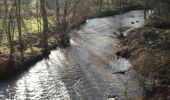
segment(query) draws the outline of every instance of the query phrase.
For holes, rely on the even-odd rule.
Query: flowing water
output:
[[[71,46],[65,49],[57,49],[52,51],[48,59],[44,59],[38,62],[34,65],[27,71],[21,74],[16,77],[0,82],[0,99],[5,100],[102,100],[129,99],[134,99],[138,97],[140,93],[140,89],[138,81],[135,77],[135,73],[131,67],[131,65],[128,60],[122,58],[116,59],[115,55],[117,42],[113,33],[114,32],[118,32],[120,28],[124,29],[126,36],[127,31],[135,28],[142,27],[144,23],[144,19],[143,10],[136,10],[121,15],[117,15],[112,17],[96,18],[87,20],[86,24],[82,25],[79,30],[75,30],[71,32]],[[126,71],[125,75],[118,72]]]

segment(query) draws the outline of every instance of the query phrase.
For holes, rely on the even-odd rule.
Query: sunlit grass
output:
[[[42,48],[35,47],[31,47],[25,50],[25,55],[29,56],[34,55],[40,55],[42,52]]]
[[[37,18],[39,19],[35,18],[30,18],[28,19],[24,19],[24,22],[26,26],[28,33],[37,33],[42,32],[43,28],[43,23],[42,18]],[[51,26],[55,26],[55,21],[56,23],[55,18],[56,17],[50,16],[52,17],[48,17],[49,27],[50,29]]]
[[[38,18],[38,19],[33,17],[31,18],[23,19],[22,26],[22,36],[25,36],[31,34],[38,34],[42,32],[43,28],[43,23],[42,18]],[[55,17],[52,16],[48,17],[49,27],[49,28],[54,27],[56,22]],[[3,39],[1,45],[1,47],[8,47],[8,43],[7,36],[6,34],[3,34]],[[18,41],[18,33],[17,28],[15,25],[14,37],[14,41]],[[0,30],[4,30],[3,25],[3,19],[0,19]]]

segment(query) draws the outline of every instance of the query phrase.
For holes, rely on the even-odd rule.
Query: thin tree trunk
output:
[[[12,37],[13,38],[11,34],[11,23],[13,19],[12,16],[12,9],[13,9],[12,7],[10,13],[9,11],[9,16],[7,15],[8,13],[8,7],[7,0],[4,0],[5,8],[5,20],[4,18],[5,22],[4,21],[5,25],[5,29],[7,29],[5,31],[7,35],[8,42],[10,50],[9,59],[9,65],[13,65],[14,63],[13,57],[14,59],[13,55],[14,51],[13,41]]]
[[[101,16],[103,5],[103,0],[100,0],[100,3],[99,12]]]
[[[59,6],[59,2],[60,1],[56,0],[56,14],[57,24],[59,21],[59,9],[60,11]]]
[[[68,8],[68,4],[69,0],[67,0],[65,1],[64,12],[62,22],[62,30],[65,35],[67,31],[67,16]]]
[[[37,12],[36,17],[38,30],[38,33],[42,32],[41,31],[40,26],[41,28],[40,24],[40,20],[41,21],[39,17],[39,4],[38,0],[36,0],[36,14]]]
[[[147,2],[148,1],[144,0],[144,19],[146,19],[147,6]]]
[[[46,54],[49,53],[48,39],[48,22],[47,15],[46,11],[45,0],[40,0],[40,7],[41,15],[43,19],[43,28],[42,41],[43,46],[44,50],[45,55]]]
[[[107,0],[107,6],[108,10],[110,8],[109,5],[110,7],[109,0]]]
[[[161,16],[162,3],[162,0],[160,0],[159,7],[158,15]]]
[[[75,22],[76,15],[77,5],[77,3],[73,9],[73,22]]]
[[[23,60],[24,54],[24,48],[22,38],[21,24],[21,4],[20,0],[16,0],[16,9],[17,23],[18,30],[19,38],[19,45],[20,45],[19,49],[21,57],[21,60]]]

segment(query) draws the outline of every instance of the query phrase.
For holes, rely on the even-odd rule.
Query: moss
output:
[[[2,46],[4,47],[0,47],[0,51],[1,53],[5,53],[9,52],[9,48],[6,46]]]
[[[25,51],[25,55],[28,56],[34,55],[38,55],[42,54],[42,48],[35,47],[31,47],[26,50]]]

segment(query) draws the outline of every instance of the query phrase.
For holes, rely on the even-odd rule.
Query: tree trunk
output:
[[[101,16],[103,5],[103,0],[100,0],[100,3],[99,12]]]
[[[65,1],[64,12],[62,22],[62,31],[65,35],[67,32],[67,16],[68,8],[68,4],[69,0],[67,0]]]
[[[19,38],[19,45],[20,45],[19,49],[21,57],[21,60],[23,60],[24,54],[24,48],[22,38],[21,24],[21,11],[20,0],[16,0],[16,9],[17,23],[18,30]]]
[[[146,12],[147,8],[147,2],[148,1],[144,0],[144,19],[146,19],[146,15],[147,11]]]
[[[47,0],[40,0],[40,8],[41,14],[43,21],[43,28],[42,41],[43,46],[44,50],[43,48],[44,52],[43,53],[45,54],[49,53],[48,39],[48,22],[46,10],[45,1]]]
[[[108,10],[110,8],[109,5],[110,7],[109,0],[107,0],[107,6]]]
[[[62,34],[60,34],[60,44],[65,47],[68,46],[69,42],[69,37],[67,33],[68,29],[68,24],[67,20],[68,10],[70,3],[69,5],[69,0],[66,0],[65,3],[64,7],[64,11],[62,19],[62,23],[61,28]]]
[[[161,16],[162,4],[162,0],[160,0],[159,6],[158,9],[158,15]]]
[[[59,10],[60,12],[59,6],[59,2],[60,1],[56,0],[56,14],[57,24],[59,21]]]
[[[13,54],[14,52],[14,48],[11,34],[11,18],[8,22],[7,29],[7,35],[8,41],[10,48],[9,60],[9,64],[10,66],[14,64],[14,59],[12,58],[14,58]],[[10,14],[10,16],[11,16],[11,15]],[[10,17],[9,16],[9,18],[10,18]]]
[[[11,25],[13,18],[12,17],[12,13],[11,15],[12,11],[13,8],[12,7],[10,12],[9,13],[9,17],[8,14],[8,7],[7,0],[4,0],[5,10],[5,15],[4,22],[5,26],[4,24],[5,28],[5,32],[7,35],[8,42],[10,50],[9,59],[9,64],[11,67],[14,63],[14,58],[13,60],[14,56],[13,55],[14,51],[13,40],[13,36],[11,34]]]

